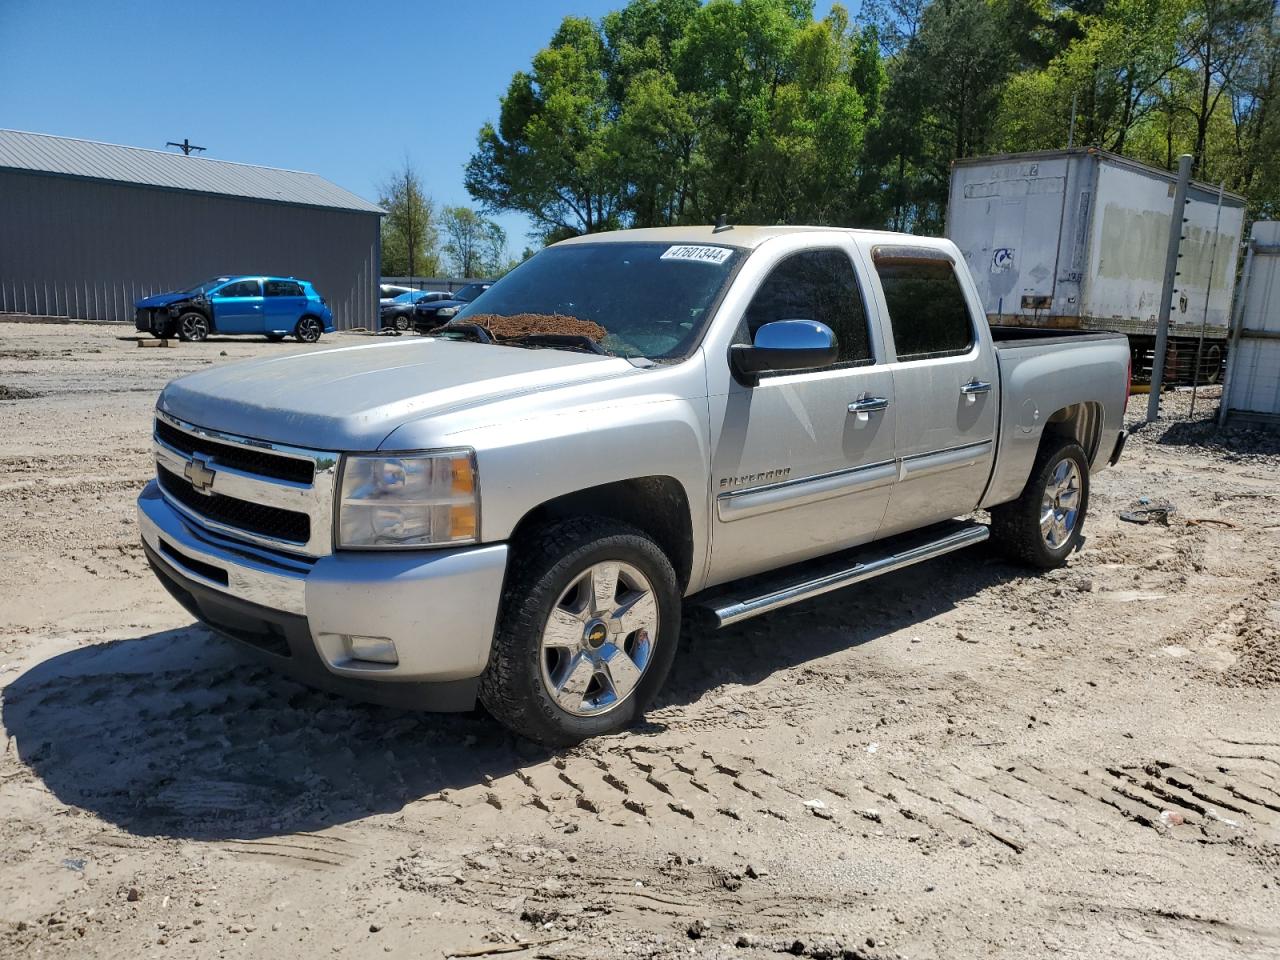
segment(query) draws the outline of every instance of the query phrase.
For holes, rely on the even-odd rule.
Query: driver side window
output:
[[[774,321],[796,319],[817,321],[826,324],[836,335],[838,351],[837,366],[863,365],[873,363],[867,317],[861,290],[849,258],[842,250],[828,249],[805,251],[791,255],[777,264],[755,293],[743,317],[744,331],[739,331],[743,342],[752,343],[759,327]]]
[[[259,282],[255,280],[247,280],[225,285],[216,295],[223,298],[236,297],[255,297],[260,296]]]

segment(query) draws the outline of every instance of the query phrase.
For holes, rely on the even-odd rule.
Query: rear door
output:
[[[265,329],[261,332],[286,334],[292,333],[305,308],[307,300],[304,289],[298,281],[279,279],[266,279],[264,283],[264,299]]]
[[[879,536],[888,536],[972,511],[979,503],[993,467],[998,406],[998,373],[988,325],[975,319],[983,314],[976,294],[947,248],[901,244],[880,244],[865,240],[862,250],[873,269],[875,293],[892,352],[891,369],[897,414],[895,423],[898,478]]]
[[[715,504],[710,583],[718,583],[870,541],[879,529],[895,475],[893,381],[883,357],[883,340],[867,309],[852,242],[842,238],[824,246],[789,250],[783,242],[743,312],[734,342],[751,343],[758,328],[768,322],[791,319],[816,320],[829,326],[836,333],[839,355],[836,365],[813,370],[762,375],[754,387],[731,380],[727,394],[710,396],[712,435],[718,439],[712,457]]]
[[[246,279],[232,282],[224,286],[213,295],[214,323],[217,332],[230,334],[263,333],[263,300],[260,279]]]

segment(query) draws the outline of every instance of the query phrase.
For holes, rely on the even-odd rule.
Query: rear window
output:
[[[883,289],[898,360],[909,361],[965,354],[973,346],[974,336],[968,305],[951,260],[933,249],[883,251],[879,247],[873,254],[875,267]]]
[[[294,281],[280,280],[269,280],[264,283],[266,297],[305,296],[304,291],[300,284]]]

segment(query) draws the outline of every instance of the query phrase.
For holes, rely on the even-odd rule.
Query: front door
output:
[[[849,241],[835,241],[829,249],[807,249],[781,256],[760,284],[745,310],[735,342],[749,343],[763,323],[788,319],[816,320],[829,326],[836,334],[840,357],[833,367],[763,376],[754,387],[732,381],[727,394],[711,397],[712,435],[719,438],[712,456],[713,542],[708,584],[719,583],[872,540],[879,529],[895,478],[895,394],[892,374],[882,362],[884,345],[877,326],[870,324]]]
[[[301,284],[292,280],[277,280],[269,279],[264,281],[264,296],[265,332],[280,333],[292,333],[305,308],[306,296]]]
[[[217,332],[230,334],[263,333],[263,301],[260,280],[254,279],[237,281],[227,284],[213,295],[214,325]]]
[[[900,473],[879,536],[888,536],[975,510],[992,471],[998,408],[998,371],[986,324],[973,321],[981,315],[975,291],[965,289],[950,254],[940,248],[869,243],[864,250],[874,268],[876,293],[894,352],[891,370],[898,413],[896,445]]]

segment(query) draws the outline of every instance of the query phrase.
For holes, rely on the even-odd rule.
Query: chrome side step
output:
[[[989,535],[989,528],[982,523],[946,523],[944,533],[931,539],[906,541],[899,540],[870,545],[858,551],[858,560],[849,565],[839,565],[837,569],[824,568],[816,571],[812,562],[802,565],[807,576],[788,582],[775,580],[762,594],[741,598],[721,595],[705,602],[720,628],[814,597],[952,552],[985,541]],[[877,545],[892,552],[876,552]]]

